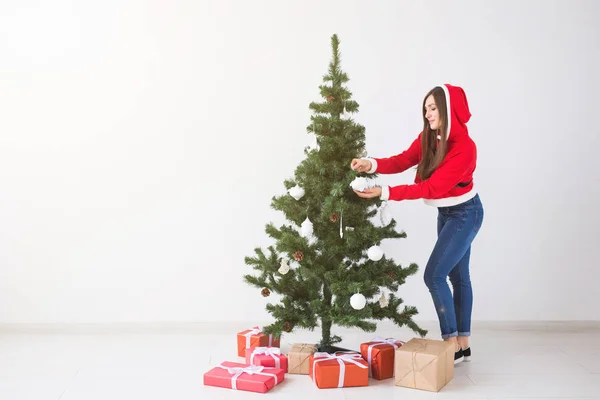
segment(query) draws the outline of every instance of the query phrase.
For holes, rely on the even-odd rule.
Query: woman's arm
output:
[[[476,147],[472,145],[455,154],[449,159],[442,163],[438,169],[427,179],[417,184],[407,185],[401,185],[392,187],[388,186],[382,187],[380,199],[385,200],[393,200],[397,201],[406,200],[411,200],[423,198],[430,199],[435,198],[447,192],[461,182],[465,175],[474,168],[476,162],[477,152]]]
[[[373,167],[366,173],[374,173],[389,174],[400,173],[418,164],[421,153],[420,136],[416,139],[415,139],[409,148],[400,154],[386,158],[363,158],[370,161]]]

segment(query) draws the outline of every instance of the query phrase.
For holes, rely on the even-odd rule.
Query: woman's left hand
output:
[[[382,191],[381,187],[373,187],[375,188],[370,188],[366,189],[362,192],[355,190],[354,191],[359,197],[364,198],[373,198],[381,196]]]

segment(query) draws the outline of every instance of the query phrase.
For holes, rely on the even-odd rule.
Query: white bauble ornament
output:
[[[357,310],[360,310],[364,308],[366,304],[366,300],[365,296],[359,293],[355,293],[350,299],[350,303],[353,308]]]
[[[355,190],[363,192],[368,186],[368,181],[366,178],[362,177],[356,177],[352,182],[350,186]]]
[[[299,200],[303,197],[305,193],[304,189],[297,185],[290,189],[289,189],[288,193],[294,198],[297,200]]]
[[[283,275],[287,274],[289,272],[290,268],[289,263],[288,265],[288,260],[284,259],[282,259],[280,264],[280,268],[278,270],[279,273]]]
[[[311,221],[307,218],[304,221],[301,226],[301,230],[302,236],[307,237],[311,236],[313,232],[313,225]]]
[[[370,260],[374,261],[378,261],[383,257],[383,253],[382,249],[378,246],[372,246],[368,251],[368,256]]]

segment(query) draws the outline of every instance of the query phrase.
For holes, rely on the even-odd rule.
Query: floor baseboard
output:
[[[215,334],[235,332],[262,324],[256,322],[230,321],[216,321],[214,322],[134,322],[124,323],[120,322],[112,323],[0,323],[0,334],[26,334],[36,333],[59,334],[94,334],[145,333],[154,334],[169,333],[178,334],[192,333]],[[524,331],[530,330],[535,331],[585,332],[592,331],[600,331],[600,321],[473,321],[472,326],[473,330],[511,331],[515,330]],[[378,330],[386,331],[400,329],[388,321],[377,321]],[[438,329],[438,321],[418,321],[419,326],[425,329],[432,330]],[[335,328],[339,331],[344,332],[356,330],[352,328]],[[264,322],[265,326],[270,322]]]

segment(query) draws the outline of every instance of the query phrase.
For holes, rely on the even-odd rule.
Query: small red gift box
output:
[[[257,347],[263,347],[267,346],[272,347],[280,347],[280,338],[269,335],[263,335],[261,327],[255,327],[238,333],[237,335],[238,357],[245,357],[245,350]]]
[[[224,362],[204,374],[204,385],[261,393],[266,393],[276,385],[284,380],[285,372],[281,369],[271,368],[260,366],[250,366],[245,364],[230,362]]]
[[[283,369],[287,374],[288,370],[288,359],[286,355],[282,354],[280,348],[274,347],[257,347],[252,349],[246,349],[246,364],[251,365],[256,365]]]
[[[360,345],[361,355],[369,363],[369,373],[374,379],[381,380],[392,378],[394,375],[394,362],[395,350],[405,344],[402,341],[391,338],[385,339],[381,337],[374,337],[371,341]]]
[[[309,359],[309,374],[311,378],[320,389],[329,388],[368,386],[369,379],[367,362],[363,359],[359,353],[353,352],[337,352],[333,354],[318,352],[311,355]]]

